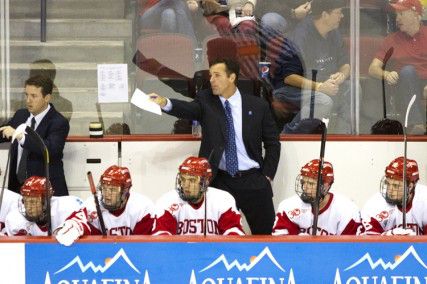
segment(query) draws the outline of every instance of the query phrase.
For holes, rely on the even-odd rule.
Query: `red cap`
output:
[[[389,4],[397,11],[399,11],[412,10],[416,12],[420,15],[424,14],[423,13],[423,7],[419,0],[398,0],[397,2]]]

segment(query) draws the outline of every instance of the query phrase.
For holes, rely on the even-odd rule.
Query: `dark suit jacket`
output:
[[[65,179],[62,160],[65,141],[69,131],[69,123],[60,113],[56,111],[51,103],[51,108],[35,130],[43,140],[49,152],[49,168],[50,180],[54,191],[54,195],[59,196],[68,195],[68,191]],[[45,167],[44,164],[43,154],[37,146],[30,136],[26,135],[23,147],[28,149],[27,172],[27,177],[34,176],[44,176]],[[12,145],[9,175],[9,189],[19,193],[21,184],[18,181],[16,176],[17,158],[17,150],[18,144],[16,140]],[[7,124],[16,129],[21,124],[26,122],[31,113],[26,109],[19,109]],[[0,142],[11,141],[0,137]]]
[[[242,134],[245,147],[249,157],[259,163],[261,169],[263,174],[273,179],[277,170],[280,154],[280,148],[279,135],[268,104],[266,101],[259,97],[242,94]],[[188,102],[174,99],[171,100],[173,106],[171,111],[167,113],[177,117],[200,121],[202,128],[202,138],[199,152],[199,156],[209,158],[212,152],[211,165],[215,174],[218,168],[219,163],[225,148],[226,130],[226,125],[225,112],[218,95],[213,95],[210,90],[200,92],[192,102]],[[262,144],[264,144],[265,152],[264,159],[262,155]]]

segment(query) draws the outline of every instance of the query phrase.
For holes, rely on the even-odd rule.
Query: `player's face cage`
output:
[[[397,180],[388,178],[385,176],[381,179],[380,186],[380,191],[387,203],[394,205],[402,206],[403,202],[404,191],[404,187],[403,180]],[[407,201],[409,197],[409,181],[407,181],[407,185],[405,190],[407,191],[406,198]]]
[[[193,175],[185,174],[178,173],[176,179],[176,188],[181,199],[190,203],[198,203],[207,189],[208,185],[208,178]]]
[[[112,212],[122,208],[126,202],[127,200],[127,192],[125,192],[121,186],[100,183],[98,186],[98,189],[101,193],[100,200],[103,207],[109,211]]]
[[[47,220],[47,206],[43,197],[44,196],[22,196],[20,201],[18,205],[19,210],[21,213],[28,221],[37,223],[38,224],[45,224]]]
[[[304,176],[300,174],[296,177],[295,186],[295,190],[296,194],[300,197],[302,201],[306,203],[313,204],[316,200],[316,195],[317,181],[312,178]],[[320,185],[320,200],[322,200],[325,196],[327,194],[327,190],[325,189],[324,185]]]

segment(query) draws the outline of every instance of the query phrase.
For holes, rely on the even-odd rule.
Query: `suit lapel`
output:
[[[37,127],[36,132],[39,134],[45,133],[47,128],[48,122],[53,114],[55,110],[52,104],[50,104],[50,108],[49,110],[40,122],[40,123]]]
[[[215,95],[212,94],[213,104],[212,104],[216,109],[216,113],[218,113],[218,122],[220,126],[221,132],[223,135],[225,141],[226,135],[226,124],[225,111],[221,101],[219,98],[219,96]]]

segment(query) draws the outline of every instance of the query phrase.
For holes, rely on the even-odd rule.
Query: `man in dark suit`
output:
[[[26,109],[19,109],[5,126],[0,127],[0,142],[10,142],[12,138],[16,138],[12,144],[9,177],[9,189],[18,193],[21,186],[27,177],[34,176],[44,176],[44,165],[43,152],[38,148],[37,143],[31,136],[26,134],[24,130],[26,126],[32,127],[39,135],[48,149],[49,155],[49,166],[50,180],[56,196],[61,196],[68,195],[68,191],[65,179],[62,160],[65,141],[69,131],[69,123],[50,103],[53,84],[49,78],[38,75],[28,79],[25,83],[26,105]]]
[[[209,158],[214,172],[214,177],[211,186],[230,192],[236,200],[237,207],[242,210],[249,224],[252,234],[271,234],[274,217],[273,195],[271,184],[276,172],[280,155],[280,144],[277,129],[267,102],[258,97],[241,94],[236,86],[239,72],[239,66],[236,62],[226,59],[220,59],[213,62],[210,67],[210,78],[211,90],[202,91],[196,97],[194,101],[189,102],[173,99],[169,100],[156,94],[150,94],[151,99],[161,106],[163,110],[169,114],[177,117],[200,121],[202,128],[202,140],[198,156]],[[262,157],[262,144],[264,144],[265,153]]]

